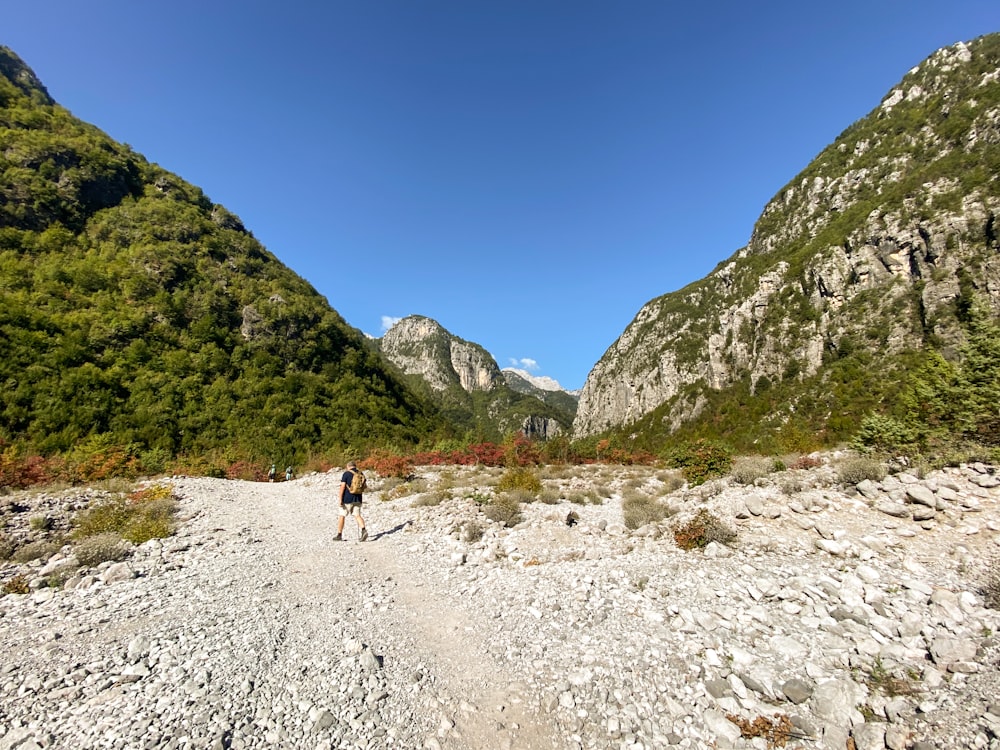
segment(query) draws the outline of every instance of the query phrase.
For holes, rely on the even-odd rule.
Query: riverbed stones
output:
[[[0,598],[0,647],[15,658],[0,663],[0,747],[316,747],[560,748],[759,747],[730,716],[749,722],[782,714],[816,747],[956,747],[994,747],[996,736],[998,614],[984,605],[978,566],[998,544],[997,490],[973,480],[995,475],[987,465],[860,483],[855,494],[836,487],[828,466],[794,476],[805,490],[787,495],[780,478],[759,480],[751,490],[719,479],[708,488],[682,488],[669,496],[674,517],[632,531],[623,524],[621,501],[626,482],[656,490],[655,471],[630,466],[602,479],[600,466],[573,470],[578,475],[544,480],[554,489],[600,485],[608,498],[599,504],[524,505],[522,522],[510,529],[489,521],[473,497],[489,495],[491,474],[475,467],[418,468],[431,485],[447,470],[453,498],[433,507],[413,506],[413,496],[382,500],[376,475],[366,515],[373,537],[367,544],[329,542],[337,518],[328,500],[340,477],[336,472],[271,484],[176,478],[174,484],[186,521],[175,538],[135,548],[127,561],[73,572],[62,588],[48,587],[39,571],[59,572],[69,548],[38,564],[0,569],[5,581],[17,571],[32,583],[31,593]],[[682,551],[673,543],[675,525],[704,508],[737,532],[736,542]],[[59,525],[64,498],[39,507],[19,498],[25,509],[3,519],[9,524],[44,511]],[[882,509],[893,502],[906,511],[895,517]]]

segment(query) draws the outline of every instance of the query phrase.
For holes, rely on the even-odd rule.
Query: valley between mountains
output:
[[[510,529],[486,518],[478,500],[492,492],[500,469],[421,467],[411,493],[375,476],[364,509],[372,539],[362,544],[350,520],[344,542],[335,542],[337,471],[274,484],[177,477],[171,480],[184,520],[176,536],[139,545],[128,560],[75,571],[60,590],[40,584],[71,557],[71,548],[16,570],[31,581],[31,592],[0,597],[0,748],[421,748],[436,749],[647,748],[994,748],[1000,743],[1000,611],[988,608],[984,588],[1000,542],[1000,481],[993,466],[969,465],[918,477],[904,473],[850,487],[837,483],[838,454],[825,454],[817,468],[779,471],[747,487],[728,478],[666,494],[674,516],[630,530],[623,522],[622,496],[630,492],[661,493],[669,475],[647,467],[549,467],[540,470],[545,486],[563,498],[585,488],[605,497],[600,503],[536,502],[522,506],[523,520]],[[738,533],[735,542],[688,551],[678,549],[671,530],[705,509]],[[41,512],[58,514],[84,490],[7,495],[3,509],[8,529]]]

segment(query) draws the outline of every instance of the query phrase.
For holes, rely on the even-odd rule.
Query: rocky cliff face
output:
[[[492,356],[482,347],[454,336],[435,321],[421,316],[410,316],[396,323],[377,343],[384,356],[407,375],[416,378],[428,388],[446,416],[457,426],[481,438],[500,439],[511,433],[519,432],[530,438],[547,439],[567,431],[572,422],[573,412],[557,401],[559,394],[573,401],[567,394],[548,393],[544,399],[529,391],[538,391],[525,382],[528,391],[512,388]]]
[[[410,316],[396,323],[381,339],[381,348],[386,357],[407,374],[417,375],[424,379],[433,390],[442,391],[456,384],[469,393],[476,391],[490,391],[504,381],[499,368],[493,357],[480,346],[463,340],[452,335],[435,321],[421,316]]]
[[[720,390],[742,380],[751,386],[818,374],[827,359],[862,349],[883,359],[928,345],[950,352],[961,340],[960,311],[974,297],[1000,311],[1000,258],[996,224],[1000,195],[1000,36],[993,35],[940,50],[908,74],[871,114],[849,128],[766,206],[747,245],[702,280],[647,303],[592,370],[583,389],[573,431],[580,437],[630,423],[668,403],[664,420],[675,427],[701,413],[709,389]]]

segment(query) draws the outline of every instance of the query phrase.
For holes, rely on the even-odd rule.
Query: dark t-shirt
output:
[[[350,487],[353,476],[353,472],[347,470],[342,476],[341,481],[346,485],[343,496],[343,504],[356,503],[362,503],[362,494],[355,495],[350,492]]]

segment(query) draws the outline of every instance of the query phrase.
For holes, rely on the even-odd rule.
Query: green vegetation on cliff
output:
[[[236,217],[184,181],[154,165],[52,102],[25,66],[10,51],[0,47],[0,342],[0,440],[47,454],[67,452],[87,439],[171,454],[226,450],[247,456],[303,459],[318,451],[378,444],[413,444],[442,427],[434,408],[407,388],[313,288],[262,247]]]

